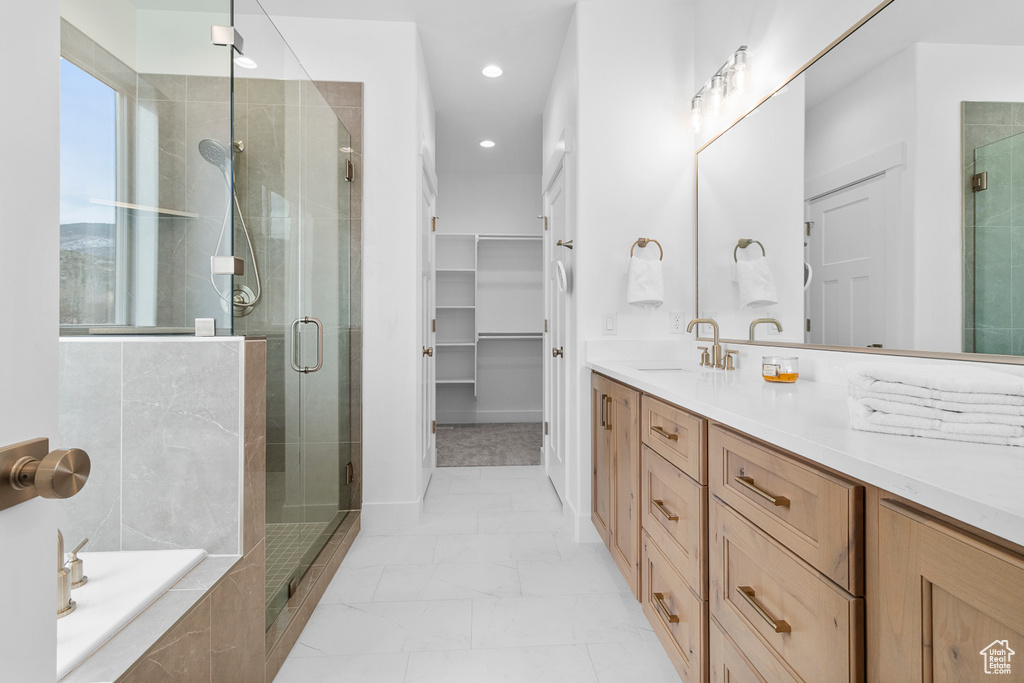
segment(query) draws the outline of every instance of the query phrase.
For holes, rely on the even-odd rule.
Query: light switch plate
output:
[[[602,333],[605,335],[617,335],[617,315],[614,313],[607,313],[603,315],[603,320]]]

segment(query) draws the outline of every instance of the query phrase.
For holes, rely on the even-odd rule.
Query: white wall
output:
[[[138,71],[136,58],[138,42],[137,22],[139,12],[129,0],[59,0],[60,13],[63,18],[97,42],[128,66]]]
[[[364,437],[363,516],[365,526],[414,520],[418,511],[420,492],[420,366],[419,233],[421,154],[424,147],[432,151],[434,143],[430,98],[416,27],[412,23],[310,19],[275,16],[275,22],[313,80],[364,82],[363,308],[363,433]]]
[[[447,171],[438,171],[439,194],[438,198],[438,233],[527,234],[540,234],[542,230],[541,222],[536,218],[541,212],[540,189],[541,177],[539,168],[536,174],[510,173],[470,173]]]
[[[58,313],[59,135],[59,4],[48,1],[5,4],[0,56],[7,67],[4,79],[5,106],[0,109],[0,206],[4,207],[0,228],[0,380],[0,446],[38,437],[55,438],[57,431]],[[3,662],[3,679],[14,681],[45,681],[54,679],[56,664],[56,630],[55,607],[57,503],[38,498],[0,512],[0,584],[4,589],[4,600],[0,609],[0,658]]]
[[[693,251],[692,226],[693,200],[693,144],[685,117],[692,92],[692,6],[688,2],[593,0],[579,3],[545,109],[543,138],[545,162],[552,158],[566,129],[570,131],[570,204],[575,207],[575,247],[576,337],[566,352],[567,361],[575,364],[573,396],[567,408],[570,428],[566,496],[578,519],[590,519],[590,466],[589,373],[584,364],[586,339],[602,338],[603,314],[616,314],[619,338],[668,338],[670,311],[693,312]],[[625,278],[631,244],[639,237],[658,238],[665,250],[665,304],[654,311],[635,308],[625,303]]]

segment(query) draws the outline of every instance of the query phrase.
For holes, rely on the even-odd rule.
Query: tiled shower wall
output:
[[[242,384],[244,338],[62,338],[60,345],[60,386],[59,435],[51,447],[82,448],[90,455],[92,466],[88,483],[77,496],[60,502],[60,525],[67,543],[74,545],[88,536],[90,551],[202,548],[210,554],[241,554]]]
[[[964,102],[962,112],[963,129],[964,225],[963,241],[964,323],[963,351],[994,354],[1024,355],[1024,134],[1024,103],[990,102]],[[988,172],[988,190],[971,192],[971,175],[983,170]]]

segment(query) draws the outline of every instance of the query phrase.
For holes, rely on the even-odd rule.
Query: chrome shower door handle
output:
[[[323,365],[323,324],[318,318],[307,316],[293,321],[291,325],[292,345],[291,366],[295,371],[306,374],[319,371]],[[299,329],[299,324],[312,324],[316,326],[317,330],[317,364],[312,367],[301,365],[299,357],[299,349],[301,343]]]

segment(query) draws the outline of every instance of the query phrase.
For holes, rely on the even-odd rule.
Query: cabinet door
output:
[[[611,443],[613,456],[612,467],[611,498],[612,511],[611,518],[610,550],[613,557],[638,600],[640,599],[639,572],[640,549],[639,480],[640,459],[639,450],[639,392],[617,383],[611,383],[609,413]]]
[[[872,680],[882,683],[893,681],[939,683],[1024,680],[1024,558],[992,546],[894,502],[882,500],[878,516],[879,578],[877,590],[872,591],[872,646],[868,651],[879,660],[871,663]]]
[[[592,381],[592,522],[606,545],[610,547],[611,517],[611,491],[612,439],[609,423],[609,412],[610,394],[612,383],[604,377],[593,374]]]

